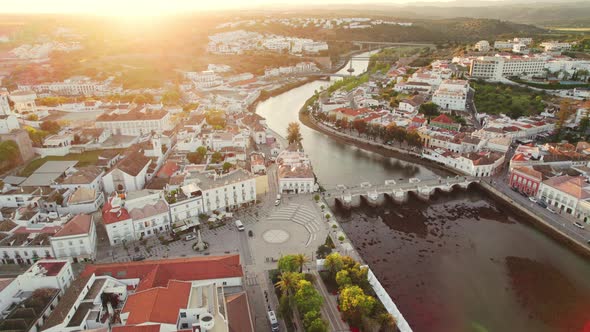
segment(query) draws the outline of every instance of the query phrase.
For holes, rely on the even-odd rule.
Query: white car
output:
[[[186,235],[184,240],[186,241],[190,241],[195,239],[198,237],[194,234],[190,234]]]
[[[275,206],[279,206],[281,202],[280,200],[275,200],[275,205],[274,203]]]
[[[530,201],[536,203],[537,201],[537,199],[535,197],[531,196],[529,198]]]
[[[549,206],[548,205],[546,209],[552,213],[557,213],[554,209]]]
[[[584,225],[578,222],[574,222],[574,225],[579,228],[582,229],[586,228],[585,227]]]

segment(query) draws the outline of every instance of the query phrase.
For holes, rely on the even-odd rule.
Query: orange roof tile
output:
[[[82,215],[77,215],[73,218],[59,231],[53,237],[57,237],[77,235],[88,234],[91,228],[92,222],[92,215],[80,214]]]
[[[97,275],[123,275],[127,278],[140,278],[140,282],[137,289],[139,291],[149,289],[153,287],[162,287],[167,285],[169,280],[190,281],[235,277],[239,277],[243,276],[243,272],[239,255],[226,255],[222,256],[207,256],[159,260],[149,260],[138,262],[132,262],[88,265],[82,273],[83,276],[87,276],[93,273]]]
[[[187,308],[191,287],[191,283],[173,280],[171,280],[166,287],[158,287],[138,292],[129,296],[122,310],[123,313],[130,313],[126,324],[140,324],[148,322],[152,322],[172,324],[176,324],[180,309]]]

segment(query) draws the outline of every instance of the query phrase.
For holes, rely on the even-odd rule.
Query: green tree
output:
[[[306,332],[327,332],[328,330],[328,326],[327,322],[320,318],[317,318],[310,324],[306,330]]]
[[[423,103],[419,108],[419,112],[423,114],[428,117],[436,116],[439,115],[438,107],[439,106],[431,102],[426,102],[428,103]]]
[[[228,172],[233,166],[234,165],[228,162],[224,162],[222,166],[223,172]]]
[[[366,295],[362,289],[358,286],[349,286],[342,290],[339,297],[339,301],[340,309],[344,312],[346,319],[354,323],[352,324],[357,326],[361,316],[369,315],[373,309],[377,302],[372,296]]]
[[[303,254],[297,254],[295,255],[294,256],[294,260],[297,265],[298,265],[299,269],[299,273],[302,273],[303,271],[303,267],[306,263],[310,261],[310,259],[306,256]]]
[[[293,272],[282,272],[279,277],[279,281],[274,286],[279,289],[283,295],[290,296],[297,290],[298,284],[302,277],[299,273]]]
[[[203,146],[201,146],[197,148],[196,152],[201,155],[204,156],[205,156],[207,152],[207,148]]]
[[[585,135],[590,125],[590,116],[588,113],[587,115],[583,117],[580,121],[578,126],[578,130],[581,135]]]
[[[191,152],[187,154],[187,159],[190,163],[195,164],[200,164],[203,162],[204,158],[205,157],[197,152]]]
[[[300,280],[297,285],[297,290],[294,296],[295,303],[300,313],[304,314],[310,311],[320,311],[323,302],[323,298],[315,288],[309,281],[305,280]]]
[[[342,257],[339,253],[335,252],[327,256],[324,263],[326,268],[328,269],[333,277],[335,277],[336,273],[342,269],[344,265],[342,258]]]
[[[352,279],[350,278],[349,271],[347,270],[341,270],[336,273],[336,275],[335,279],[340,289],[346,288],[352,284]]]
[[[279,270],[282,272],[297,272],[299,269],[299,265],[298,263],[295,255],[285,255],[280,258],[277,265]]]
[[[319,318],[321,318],[320,313],[321,312],[317,311],[312,310],[307,312],[303,315],[303,324],[305,328],[307,328],[311,325],[313,321]]]
[[[300,145],[302,140],[302,136],[300,132],[300,127],[298,123],[296,122],[292,122],[288,124],[287,133],[287,139],[289,144],[295,144]]]
[[[215,164],[216,164],[220,162],[224,159],[222,154],[221,153],[216,151],[216,152],[213,153],[211,157],[211,162]]]
[[[21,159],[20,150],[16,142],[12,140],[8,140],[6,141],[0,142],[0,161],[6,162],[10,165],[16,165],[19,160]]]

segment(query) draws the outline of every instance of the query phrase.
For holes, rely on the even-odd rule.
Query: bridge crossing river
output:
[[[388,194],[395,200],[402,201],[406,199],[409,192],[413,192],[421,196],[428,197],[437,189],[446,192],[452,191],[454,187],[466,188],[472,183],[478,183],[486,178],[480,177],[464,176],[446,177],[438,177],[427,179],[410,178],[409,180],[401,182],[393,180],[386,180],[384,184],[374,185],[368,182],[361,183],[357,186],[352,186],[338,185],[333,188],[329,188],[324,191],[324,196],[340,199],[344,204],[349,204],[354,196],[366,196],[371,201],[376,201],[382,195]]]

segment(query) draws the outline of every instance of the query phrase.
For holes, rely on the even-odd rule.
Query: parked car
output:
[[[185,236],[184,240],[186,241],[190,241],[195,239],[198,237],[194,234],[189,234]]]
[[[136,255],[131,259],[134,261],[141,261],[145,259],[145,257],[143,255],[139,254],[137,255]]]
[[[235,225],[239,232],[240,231],[244,231],[245,229],[244,225],[243,224],[240,220],[235,220]]]
[[[548,206],[545,208],[552,213],[557,213],[557,211],[555,211],[552,207]]]
[[[547,208],[547,204],[543,201],[541,200],[537,200],[537,202],[536,203],[543,208]]]
[[[280,200],[275,200],[275,206],[279,206],[281,202]]]
[[[537,199],[535,197],[531,196],[530,195],[529,199],[531,202],[536,203],[537,201]]]
[[[586,228],[585,227],[584,225],[579,222],[574,222],[574,225],[579,228],[582,229]]]

